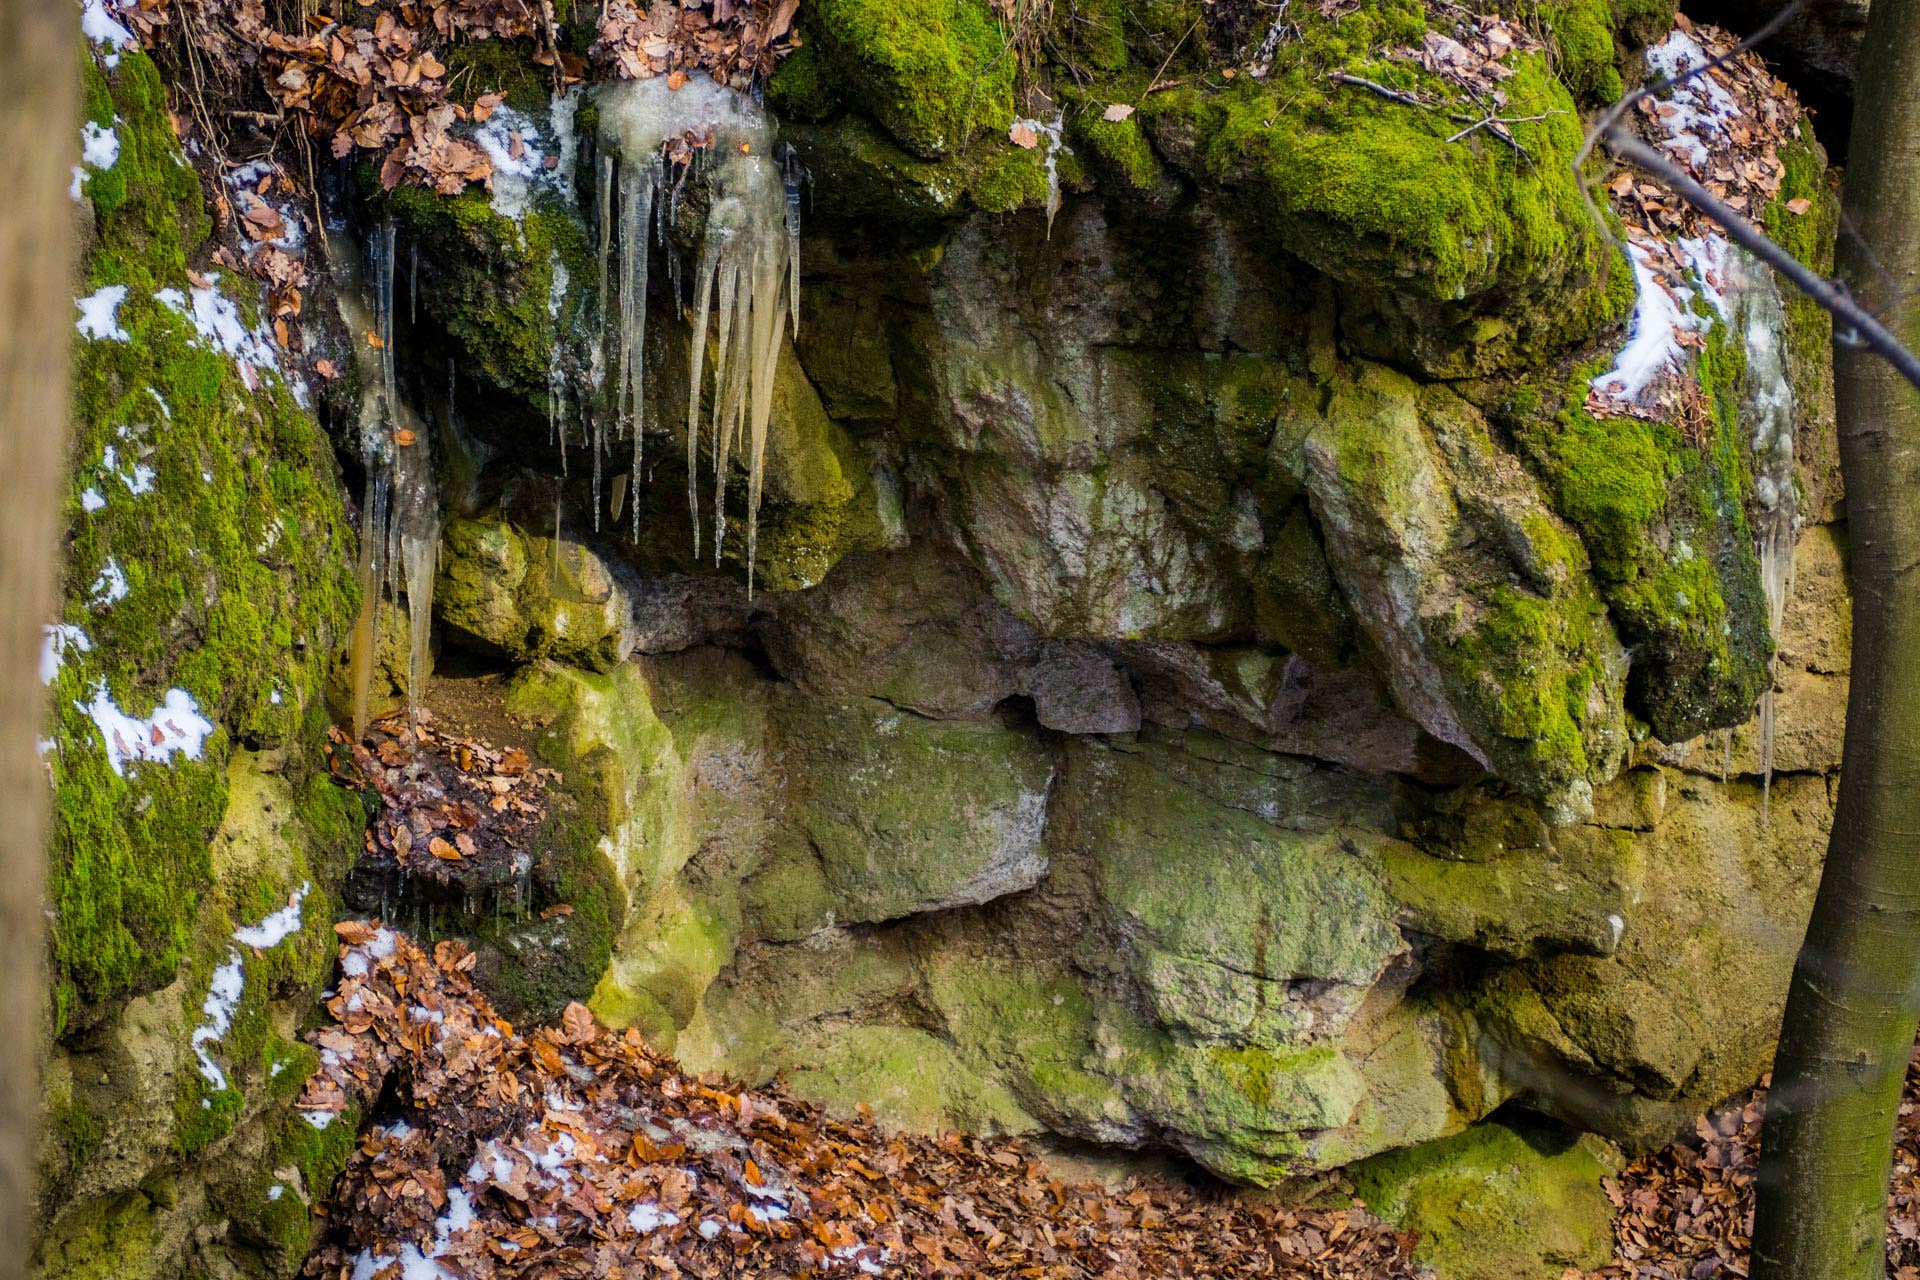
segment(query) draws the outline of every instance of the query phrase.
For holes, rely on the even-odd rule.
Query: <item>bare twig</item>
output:
[[[1717,224],[1733,241],[1769,265],[1837,319],[1834,341],[1872,351],[1883,358],[1916,389],[1920,389],[1920,361],[1869,310],[1857,303],[1842,283],[1820,276],[1733,210],[1661,153],[1617,127],[1607,132],[1605,141],[1614,155],[1658,177],[1700,214]]]
[[[1336,83],[1345,84],[1367,89],[1382,97],[1394,102],[1424,110],[1432,110],[1431,106],[1415,96],[1389,87],[1372,80],[1342,72],[1335,72],[1330,78]]]
[[[1134,105],[1137,109],[1139,104],[1157,85],[1161,76],[1176,54],[1200,23],[1202,17],[1196,17],[1193,23],[1173,47],[1149,81]]]
[[[1482,128],[1487,128],[1504,141],[1513,142],[1505,127],[1517,123],[1539,122],[1552,116],[1566,113],[1555,110],[1528,116],[1508,117],[1489,115],[1473,122],[1446,139],[1449,143],[1459,141]]]
[[[1439,108],[1412,94],[1393,89],[1376,81],[1342,72],[1334,72],[1330,78],[1335,83],[1364,88],[1390,101],[1440,115],[1455,123],[1468,126],[1445,140],[1451,142],[1461,140],[1483,127],[1521,156],[1531,160],[1530,152],[1504,126],[1513,123],[1537,121],[1561,112],[1553,111],[1526,117],[1473,116]]]

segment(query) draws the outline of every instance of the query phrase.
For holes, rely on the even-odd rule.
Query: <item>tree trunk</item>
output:
[[[1823,877],[1790,989],[1765,1117],[1754,1237],[1753,1280],[1876,1280],[1884,1274],[1884,1238],[1896,1111],[1920,1013],[1920,394],[1877,356],[1835,345],[1836,400],[1850,539],[1854,645],[1840,792]],[[1873,0],[1860,70],[1843,205],[1860,239],[1843,236],[1838,251],[1844,280],[1910,349],[1920,348],[1920,299],[1895,297],[1920,285],[1920,0]]]
[[[9,195],[0,204],[0,461],[5,465],[4,498],[0,498],[0,1079],[0,1280],[16,1280],[25,1273],[39,1095],[37,1049],[40,1038],[44,843],[42,829],[50,787],[35,745],[44,724],[44,693],[38,674],[43,624],[50,614],[57,549],[56,521],[68,418],[68,355],[75,333],[70,289],[72,206],[67,190],[78,147],[77,6],[70,0],[9,0],[0,6],[0,137],[9,140]]]

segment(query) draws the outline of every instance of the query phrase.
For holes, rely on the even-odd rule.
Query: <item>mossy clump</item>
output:
[[[823,61],[848,87],[850,96],[917,157],[934,159],[962,150],[977,131],[1004,132],[1014,122],[1013,89],[1018,60],[1006,32],[982,0],[818,0],[804,8],[804,32],[818,44]]]
[[[1360,1196],[1377,1215],[1415,1234],[1414,1260],[1445,1280],[1515,1280],[1519,1277],[1559,1275],[1564,1268],[1590,1272],[1612,1259],[1611,1207],[1601,1184],[1605,1170],[1573,1133],[1543,1120],[1517,1116],[1512,1123],[1486,1122],[1447,1139],[1374,1157],[1350,1169]]]
[[[1141,105],[1149,135],[1166,140],[1187,134],[1204,176],[1241,194],[1249,215],[1273,228],[1295,254],[1338,281],[1370,293],[1389,316],[1403,313],[1430,336],[1419,354],[1434,372],[1451,374],[1525,364],[1616,317],[1621,301],[1606,279],[1617,262],[1585,211],[1569,164],[1583,138],[1572,99],[1538,54],[1511,60],[1515,74],[1503,84],[1511,111],[1544,117],[1511,129],[1525,156],[1489,137],[1448,141],[1460,128],[1444,115],[1387,102],[1361,86],[1333,86],[1297,67],[1268,81],[1209,94],[1189,89],[1158,95]],[[1363,54],[1352,64],[1358,72],[1405,89],[1444,93],[1418,82],[1404,63],[1372,64]],[[1322,52],[1338,68],[1334,45],[1332,34]]]
[[[462,382],[489,385],[506,393],[529,422],[547,419],[551,355],[562,333],[596,315],[598,268],[595,246],[578,210],[546,190],[535,193],[523,218],[498,211],[485,187],[476,184],[451,197],[407,185],[379,196],[372,166],[361,166],[362,189],[376,216],[390,216],[397,226],[408,277],[418,289],[418,309],[438,322],[460,363]]]
[[[1629,707],[1665,741],[1683,741],[1712,726],[1738,723],[1748,716],[1765,685],[1770,642],[1758,568],[1742,504],[1747,473],[1741,454],[1740,352],[1722,325],[1716,325],[1696,367],[1710,417],[1711,439],[1697,444],[1676,426],[1631,416],[1596,418],[1585,408],[1584,393],[1598,366],[1582,367],[1559,393],[1547,392],[1542,402],[1562,406],[1551,417],[1538,414],[1518,420],[1514,434],[1541,474],[1554,507],[1582,537],[1598,584],[1624,640],[1636,649],[1628,686]]]
[[[112,123],[121,144],[116,163],[85,180],[97,230],[85,270],[84,291],[122,290],[113,322],[124,336],[77,343],[64,623],[85,639],[66,641],[52,682],[49,764],[56,790],[50,873],[55,1022],[62,1031],[83,1008],[166,985],[187,953],[209,867],[207,845],[226,804],[225,762],[235,739],[285,749],[294,774],[308,768],[324,721],[313,721],[331,639],[344,632],[354,604],[351,537],[327,440],[280,374],[213,346],[169,299],[190,298],[189,265],[205,266],[208,230],[199,182],[169,133],[159,73],[145,56],[128,52],[112,72],[86,67],[88,115]],[[167,699],[180,689],[213,728],[195,756],[176,754],[159,764],[112,755],[90,708],[103,697],[137,720]],[[216,271],[215,286],[243,323],[256,323],[251,285]]]

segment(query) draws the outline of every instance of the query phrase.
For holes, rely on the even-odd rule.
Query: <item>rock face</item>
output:
[[[118,140],[113,162],[84,172],[77,211],[90,228],[81,293],[103,309],[75,347],[75,415],[63,614],[50,628],[45,664],[52,713],[44,750],[56,804],[49,867],[50,999],[34,1266],[47,1275],[152,1277],[292,1273],[309,1248],[312,1203],[344,1166],[354,1135],[346,1124],[315,1130],[290,1108],[318,1059],[297,1035],[331,969],[338,889],[364,822],[350,796],[326,782],[323,694],[328,656],[351,622],[353,541],[328,440],[276,362],[250,286],[213,269],[200,177],[180,153],[155,65],[133,49],[86,64],[87,116]]]
[[[439,641],[456,660],[511,668],[505,712],[535,727],[591,829],[581,897],[603,973],[558,965],[541,999],[590,994],[593,1010],[696,1067],[767,1079],[886,1118],[1127,1149],[1170,1149],[1236,1181],[1269,1184],[1367,1159],[1360,1176],[1377,1208],[1420,1228],[1429,1262],[1452,1276],[1557,1274],[1603,1252],[1592,1157],[1539,1137],[1539,1114],[1632,1147],[1663,1139],[1763,1070],[1830,820],[1849,658],[1825,342],[1818,313],[1785,309],[1787,383],[1763,385],[1728,321],[1701,330],[1699,420],[1595,415],[1585,406],[1633,303],[1630,267],[1592,226],[1568,175],[1581,106],[1609,96],[1664,16],[1608,23],[1583,5],[1547,6],[1552,52],[1522,48],[1507,80],[1541,118],[1513,126],[1523,162],[1485,135],[1451,143],[1419,116],[1323,70],[1430,34],[1414,5],[1300,17],[1302,47],[1319,60],[1226,88],[1136,93],[1144,76],[1182,76],[1240,54],[1194,7],[1094,4],[1104,20],[1056,34],[1087,74],[1063,83],[1062,147],[1005,140],[1017,109],[1007,75],[973,73],[998,42],[982,0],[808,0],[805,40],[768,89],[812,175],[799,339],[779,355],[755,591],[739,537],[695,557],[678,432],[647,436],[652,479],[637,494],[563,458],[543,419],[548,373],[569,356],[559,316],[593,314],[596,270],[582,209],[545,189],[517,217],[467,195],[370,194],[423,251],[418,315],[400,344],[417,385],[444,386]],[[50,1073],[48,1273],[79,1272],[103,1239],[133,1274],[288,1270],[337,1150],[283,1107],[306,1073],[283,1031],[325,971],[324,905],[358,840],[344,805],[313,783],[329,639],[352,611],[338,484],[312,422],[277,385],[252,393],[154,300],[196,248],[96,251],[91,287],[129,286],[119,314],[142,340],[84,343],[67,625],[57,644],[56,1067]],[[1751,416],[1765,398],[1791,394],[1803,521],[1789,600],[1772,627],[1757,551]],[[99,680],[131,719],[181,689],[210,727],[198,760],[121,762],[87,711]],[[266,957],[245,959],[246,993],[229,1031],[194,1038],[235,930],[255,925],[305,883],[304,927]],[[151,67],[130,55],[91,105],[126,124],[122,163],[158,164]],[[687,337],[656,271],[650,374],[657,424],[685,422]],[[1814,211],[1784,224],[1817,259],[1831,231],[1823,161],[1801,140],[1780,195]],[[107,247],[127,224],[102,177],[89,189]],[[1472,1244],[1550,1207],[1558,1232],[1502,1231],[1497,1261]],[[169,433],[143,388],[180,386]],[[1762,742],[1754,702],[1771,685],[1777,731]],[[97,583],[125,570],[130,595],[103,604]],[[130,495],[136,465],[158,474],[156,492]]]
[[[1729,321],[1702,339],[1703,423],[1590,412],[1587,385],[1617,345],[1633,279],[1560,176],[1579,138],[1573,107],[1620,82],[1616,51],[1663,33],[1652,19],[1597,30],[1557,11],[1557,79],[1543,51],[1515,51],[1506,87],[1546,112],[1516,135],[1535,162],[1438,139],[1378,96],[1301,82],[1149,95],[1125,122],[1082,110],[1046,157],[1001,142],[1013,88],[987,77],[969,122],[936,89],[977,36],[969,0],[939,0],[915,43],[866,3],[808,8],[812,44],[775,78],[771,98],[815,178],[799,332],[774,420],[775,547],[753,600],[677,546],[675,482],[645,496],[639,536],[601,519],[577,469],[559,489],[563,551],[552,571],[556,465],[502,413],[466,423],[488,445],[446,530],[438,611],[446,641],[528,663],[514,697],[552,722],[552,752],[607,793],[605,842],[626,894],[593,1008],[708,1068],[792,1076],[805,1091],[924,1126],[957,1123],[1112,1145],[1174,1147],[1227,1177],[1264,1183],[1451,1136],[1508,1102],[1637,1145],[1758,1075],[1818,865],[1844,701],[1843,585],[1819,317],[1788,309],[1786,384],[1767,383]],[[1757,457],[1746,415],[1791,394],[1808,512],[1792,604],[1773,637],[1755,540]],[[490,290],[546,290],[541,244],[570,242],[560,205],[513,224],[467,197],[453,222],[487,226]],[[1303,20],[1303,42],[1417,40],[1396,15]],[[1799,139],[1781,196],[1814,200],[1797,245],[1822,253],[1818,148]],[[1179,35],[1130,18],[1100,67],[1161,64]],[[420,341],[485,327],[449,288]],[[394,207],[428,240],[446,236],[447,210],[411,195]],[[1771,776],[1751,719],[1769,680],[1778,686]],[[670,321],[650,329],[671,366],[681,336]],[[661,475],[686,465],[663,433]],[[447,279],[479,278],[454,253]]]

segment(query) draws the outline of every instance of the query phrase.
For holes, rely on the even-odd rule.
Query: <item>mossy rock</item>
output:
[[[1013,120],[1012,92],[1017,63],[1004,31],[982,0],[818,0],[804,9],[803,30],[819,46],[819,58],[848,85],[852,96],[912,152],[929,160],[962,149],[976,131],[1005,131]]]
[[[550,659],[608,672],[628,655],[634,643],[631,600],[607,563],[589,547],[576,542],[526,534],[503,518],[450,519],[442,531],[434,609],[437,620],[465,645],[520,662]]]
[[[1715,324],[1697,371],[1714,417],[1711,437],[1702,445],[1688,440],[1678,427],[1633,417],[1594,418],[1583,405],[1587,382],[1599,369],[1584,366],[1558,395],[1550,387],[1541,399],[1560,409],[1507,417],[1517,441],[1539,470],[1554,508],[1578,532],[1592,564],[1592,575],[1624,639],[1636,648],[1628,688],[1629,705],[1665,741],[1684,741],[1711,727],[1728,726],[1747,719],[1766,683],[1770,642],[1758,565],[1744,507],[1749,480],[1745,461],[1740,352],[1723,324]]]
[[[874,701],[838,704],[796,697],[784,701],[777,721],[778,745],[797,779],[788,822],[816,855],[838,921],[871,923],[928,911],[976,904],[1030,887],[1047,874],[1041,836],[1053,768],[1045,749],[1028,734],[998,725],[935,721]]]
[[[1288,831],[1241,810],[1227,808],[1168,777],[1154,754],[1089,749],[1075,760],[1086,824],[1075,833],[1094,862],[1097,890],[1119,936],[1128,938],[1131,974],[1163,1023],[1197,1039],[1277,1047],[1296,1038],[1310,1019],[1295,996],[1294,983],[1368,986],[1405,944],[1391,922],[1393,907],[1366,858],[1355,856],[1355,840],[1374,843],[1370,833]]]
[[[1490,1121],[1443,1140],[1375,1157],[1350,1168],[1358,1193],[1374,1212],[1402,1229],[1417,1233],[1413,1259],[1443,1280],[1557,1280],[1567,1268],[1592,1271],[1612,1260],[1612,1208],[1600,1183],[1606,1171],[1572,1132],[1549,1122],[1517,1117],[1512,1122]]]
[[[198,177],[181,156],[168,124],[159,73],[144,55],[126,52],[111,73],[86,65],[87,115],[119,133],[119,159],[83,183],[97,222],[82,291],[124,290],[114,320],[125,337],[76,343],[63,620],[87,639],[66,642],[51,694],[55,808],[50,875],[56,1027],[172,980],[190,943],[197,898],[208,875],[206,846],[225,805],[223,765],[238,738],[288,749],[298,770],[319,738],[324,662],[355,608],[352,540],[327,439],[278,373],[241,364],[199,337],[191,320],[155,295],[166,289],[189,292],[188,266],[205,266],[207,229]],[[82,708],[103,696],[137,720],[165,701],[171,688],[180,690],[214,729],[195,753],[170,755],[166,763],[110,758],[101,730]],[[258,323],[249,287],[225,276],[216,283],[244,323]]]
[[[1406,79],[1407,65],[1373,62],[1379,48],[1360,24],[1301,19],[1306,36],[1289,67],[1260,84],[1248,80],[1220,93],[1183,88],[1145,99],[1138,113],[1148,137],[1198,182],[1226,189],[1254,221],[1272,228],[1293,252],[1340,283],[1356,302],[1346,323],[1348,339],[1370,356],[1413,360],[1431,375],[1454,376],[1525,367],[1616,319],[1631,301],[1631,276],[1586,212],[1569,164],[1583,138],[1572,100],[1541,54],[1513,57],[1515,75],[1502,84],[1511,106],[1544,118],[1512,130],[1525,156],[1488,139],[1449,143],[1457,128],[1443,117],[1385,101],[1361,87],[1328,86],[1324,69],[1344,65],[1369,78]],[[1384,5],[1380,19],[1405,18],[1417,30],[1423,20]],[[1444,85],[1402,85],[1446,96]]]

